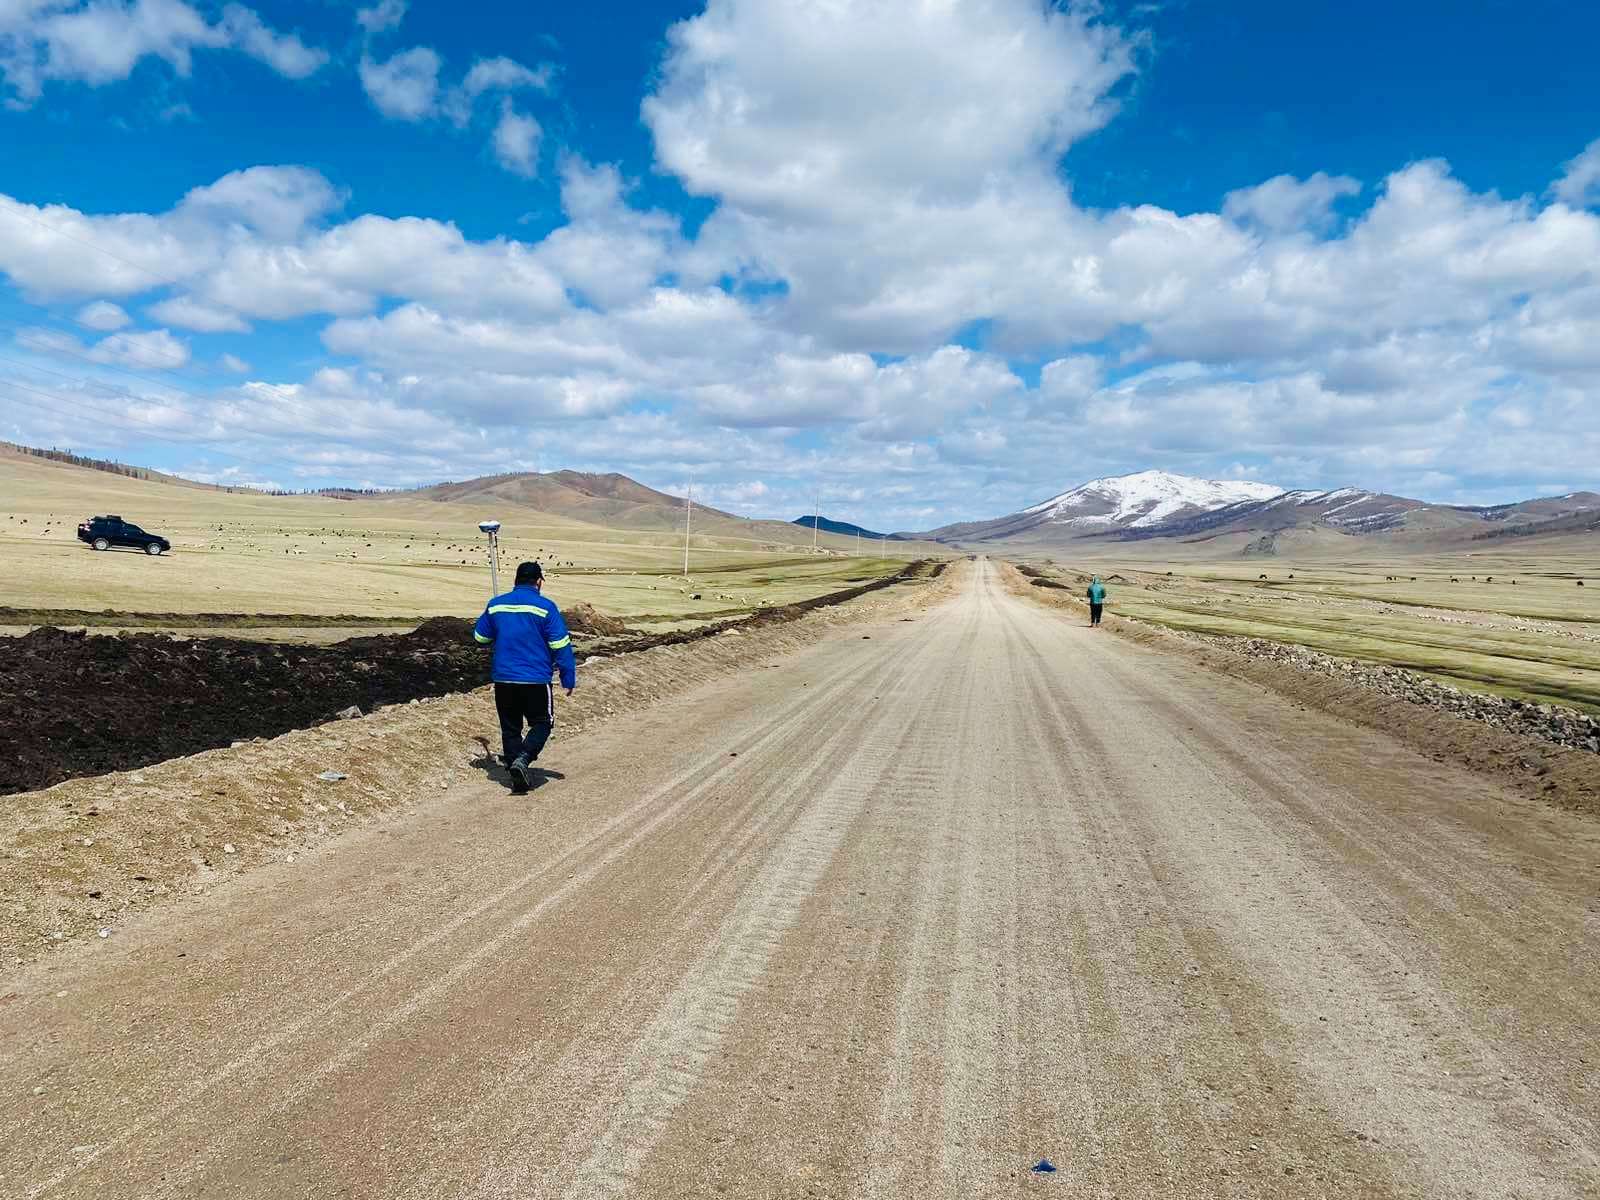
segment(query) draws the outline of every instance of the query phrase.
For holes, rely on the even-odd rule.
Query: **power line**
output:
[[[204,401],[214,402],[214,396],[180,384],[153,378],[115,363],[108,363],[67,347],[23,341],[23,345],[33,345],[42,353],[64,354],[94,366],[115,372],[153,385],[186,393]],[[257,387],[268,391],[284,407],[298,412],[310,419],[321,423],[326,416],[288,394],[286,386],[260,381],[253,381]],[[50,370],[31,364],[19,364],[31,369]],[[0,323],[12,323],[24,328],[18,324],[0,316]]]
[[[72,357],[98,368],[108,370],[154,386],[182,392],[206,403],[217,403],[217,396],[176,383],[142,374],[119,365],[92,358],[82,351],[60,346],[38,346],[39,351]],[[254,381],[256,387],[268,393],[278,405],[319,425],[326,423],[327,415],[289,394],[285,385]],[[24,363],[0,356],[0,361],[8,361],[24,369],[41,371],[82,382],[81,378],[32,363]],[[0,323],[6,323],[8,318],[0,317]],[[38,345],[24,340],[23,345]]]
[[[166,284],[187,290],[189,286],[169,276],[165,276],[143,264],[136,263],[102,246],[20,211],[21,205],[14,201],[8,204],[0,204],[0,212],[5,212],[21,220],[26,221],[50,232],[103,254]]]
[[[28,386],[11,379],[0,379],[0,385],[41,397],[57,406],[62,404],[93,414],[111,422],[112,426],[122,432],[146,436],[149,440],[191,453],[201,447],[210,447],[210,439],[196,439],[194,443],[184,442],[174,437],[164,427],[147,422],[143,429],[126,423],[142,420],[137,413],[115,412],[54,392]],[[275,466],[224,451],[210,449],[201,451],[248,466],[272,473],[283,473],[283,464]],[[51,412],[45,405],[13,397],[10,402],[40,411]],[[137,403],[148,403],[130,394],[124,395]]]
[[[134,262],[104,247],[22,212],[16,201],[8,204],[0,203],[0,212],[4,212],[91,249],[98,251],[123,264],[144,272],[155,280],[186,292],[193,292],[192,286],[140,264]],[[87,329],[92,327],[73,318],[64,318]],[[133,335],[118,333],[108,335],[125,339]],[[263,384],[269,388],[278,391],[279,385]],[[281,397],[286,402],[290,401],[288,397]],[[41,306],[31,305],[44,311]]]
[[[98,336],[102,343],[113,339],[130,343],[142,352],[164,353],[142,342],[133,342],[139,331],[124,332],[99,329],[70,315],[59,313],[13,296],[12,300],[36,309],[42,314],[41,320],[69,323]],[[26,322],[15,316],[0,316],[0,322],[22,331],[36,330],[74,336],[68,331],[54,329],[46,325]],[[194,363],[191,358],[179,359],[167,353],[171,367],[154,367],[160,370],[175,370]]]
[[[115,364],[104,363],[74,353],[74,358],[148,384],[153,387],[183,393],[203,401],[211,402],[215,398],[201,392],[118,368]],[[36,363],[0,355],[0,362],[5,362],[24,370],[36,371],[58,376],[80,382],[94,382],[86,376],[75,375]],[[34,345],[24,341],[22,345]],[[52,352],[57,348],[49,347]]]

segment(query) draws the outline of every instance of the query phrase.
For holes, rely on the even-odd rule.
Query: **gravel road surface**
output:
[[[133,921],[108,941],[13,974],[0,995],[0,1195],[22,1197],[988,1197],[993,1196],[1600,1197],[1600,829],[1594,820],[1529,803],[1388,740],[1014,597],[980,560],[953,601],[909,620],[858,626],[832,639],[553,744],[545,765],[562,774],[520,800],[485,780],[295,863],[266,868],[191,907]]]

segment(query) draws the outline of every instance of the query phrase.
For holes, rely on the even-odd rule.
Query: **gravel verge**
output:
[[[1184,655],[1214,670],[1249,680],[1280,695],[1284,700],[1384,731],[1439,762],[1464,765],[1497,778],[1527,796],[1573,810],[1600,814],[1600,756],[1589,745],[1600,733],[1596,719],[1581,710],[1470,693],[1401,668],[1355,662],[1264,639],[1237,638],[1177,630],[1107,612],[1103,625],[1107,632]],[[1069,590],[1043,587],[1024,573],[1009,570],[1004,576],[1011,591],[1042,605],[1087,615],[1087,604]]]

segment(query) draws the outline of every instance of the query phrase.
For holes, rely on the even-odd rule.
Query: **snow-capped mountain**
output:
[[[1085,529],[1134,528],[1148,527],[1245,502],[1269,500],[1284,494],[1284,489],[1264,483],[1202,479],[1155,470],[1149,470],[1121,476],[1096,479],[1022,511],[1022,516],[1036,516],[1042,521],[1071,525]]]
[[[918,536],[964,546],[1000,541],[1011,547],[1044,548],[1135,543],[1183,543],[1223,554],[1273,554],[1289,549],[1375,535],[1386,535],[1392,548],[1464,544],[1481,539],[1600,531],[1600,495],[1580,493],[1488,507],[1448,506],[1352,487],[1329,490],[1293,490],[1247,481],[1208,480],[1152,470],[1121,476],[1096,479],[1004,518],[945,526]]]
[[[1012,538],[1027,534],[1057,542],[1078,537],[1140,531],[1240,504],[1257,503],[1283,495],[1283,488],[1254,482],[1207,480],[1156,470],[1150,470],[1093,480],[1005,518],[947,526],[925,536],[957,542]]]
[[[1416,500],[1350,487],[1327,491],[1307,490],[1284,491],[1265,499],[1239,501],[1213,508],[1174,515],[1157,522],[1125,527],[1120,535],[1127,539],[1214,536],[1222,532],[1280,533],[1288,529],[1317,527],[1349,535],[1360,535],[1393,532],[1420,521],[1429,528],[1477,523],[1479,519]]]

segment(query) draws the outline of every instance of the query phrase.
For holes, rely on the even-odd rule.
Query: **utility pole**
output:
[[[689,575],[690,535],[692,520],[692,479],[688,486],[686,500],[686,513],[683,575],[687,579]]]
[[[860,556],[860,546],[861,532],[858,526],[855,536],[855,550],[853,556],[859,558]]]
[[[814,489],[813,545],[812,547],[814,555],[818,550],[818,531],[820,524],[820,492]]]

